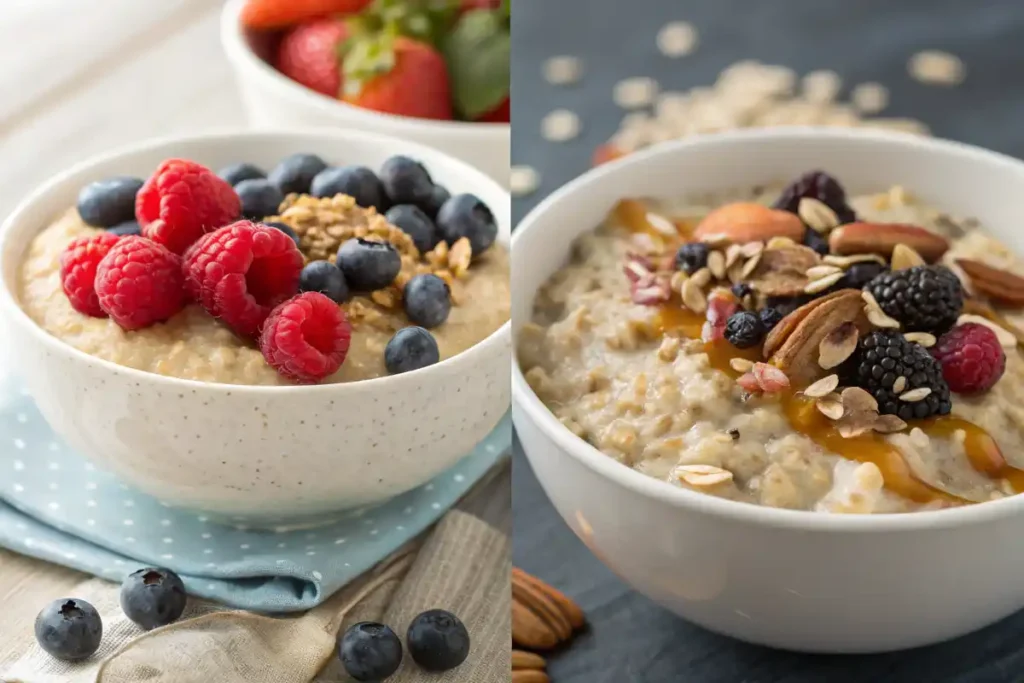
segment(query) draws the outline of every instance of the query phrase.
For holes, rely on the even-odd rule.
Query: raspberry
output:
[[[80,313],[94,317],[106,317],[106,313],[101,309],[95,289],[95,283],[97,267],[103,258],[121,237],[105,232],[96,235],[80,237],[70,242],[61,255],[60,260],[60,278],[63,289],[73,308]]]
[[[337,371],[346,358],[351,338],[351,326],[341,308],[328,297],[318,292],[306,292],[292,298],[276,307],[266,320],[259,341],[260,348],[267,362],[283,376],[297,383],[304,384],[315,383]]]
[[[984,325],[976,323],[965,323],[955,327],[940,338],[931,352],[941,365],[943,376],[952,391],[963,394],[983,392],[992,387],[1004,373],[1006,362],[1005,354],[994,331]]]
[[[95,285],[100,307],[121,327],[127,330],[137,330],[168,319],[184,308],[186,298],[180,257],[159,244],[139,236],[122,237],[97,266]]]
[[[256,335],[264,321],[276,305],[296,294],[304,259],[292,239],[280,230],[243,220],[221,228],[203,236],[185,253],[183,269],[188,291],[212,316],[219,318],[240,335]]]
[[[163,162],[145,183],[136,197],[136,216],[145,236],[180,254],[204,234],[228,224],[240,216],[240,200],[232,187],[204,166],[188,160],[170,159]]]

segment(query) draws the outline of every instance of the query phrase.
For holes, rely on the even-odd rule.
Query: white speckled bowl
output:
[[[0,228],[0,306],[13,360],[48,422],[79,452],[138,488],[172,504],[256,525],[303,524],[326,520],[330,512],[380,502],[422,484],[466,455],[497,423],[509,406],[509,323],[464,353],[416,372],[353,383],[315,386],[260,387],[206,383],[171,378],[127,368],[87,355],[43,331],[18,307],[17,271],[32,237],[75,202],[80,186],[119,173],[145,177],[166,157],[188,157],[215,169],[244,159],[268,168],[287,154],[313,150],[330,163],[358,163],[377,169],[387,157],[403,152],[422,161],[436,180],[456,192],[473,192],[491,207],[500,224],[499,243],[509,244],[510,199],[503,188],[479,171],[436,150],[397,139],[358,132],[308,131],[223,133],[148,142],[90,160],[56,176],[24,200]]]
[[[236,77],[249,121],[256,126],[334,126],[393,135],[433,146],[476,166],[504,184],[509,183],[510,124],[428,120],[380,113],[353,106],[321,94],[295,82],[278,72],[268,61],[275,43],[273,34],[248,30],[242,26],[239,17],[242,8],[247,0],[228,0],[223,8],[221,22],[221,42]]]
[[[819,652],[861,652],[893,650],[939,642],[981,628],[1024,607],[1024,495],[949,510],[879,515],[824,514],[762,507],[726,500],[669,485],[616,462],[565,428],[530,389],[517,365],[513,372],[513,416],[521,443],[542,486],[568,524],[607,565],[632,586],[675,613],[714,631],[768,646]],[[883,133],[819,129],[778,129],[726,134],[662,145],[590,171],[549,196],[520,223],[513,240],[512,315],[516,332],[530,317],[536,291],[565,262],[573,239],[597,226],[620,197],[679,197],[786,180],[815,167],[834,173],[854,195],[901,184],[924,201],[956,215],[975,217],[1010,247],[1024,254],[1020,199],[1024,194],[1024,163],[999,154],[951,142]]]

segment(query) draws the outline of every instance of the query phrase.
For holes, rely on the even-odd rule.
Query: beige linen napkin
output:
[[[80,584],[71,593],[92,603],[103,616],[105,632],[100,651],[85,663],[69,664],[51,658],[33,642],[30,623],[26,628],[26,652],[3,676],[4,683],[341,683],[351,681],[335,656],[336,633],[357,621],[372,620],[388,623],[404,641],[406,628],[415,615],[429,608],[448,608],[465,622],[471,637],[471,655],[461,667],[442,675],[422,673],[405,652],[402,667],[388,683],[434,682],[507,683],[510,673],[510,543],[507,535],[465,510],[495,505],[494,495],[480,495],[509,482],[506,467],[496,481],[484,482],[422,538],[417,539],[321,605],[299,616],[273,617],[226,609],[211,603],[192,599],[185,617],[173,625],[145,633],[124,617],[118,604],[118,586],[95,579]],[[497,497],[497,504],[505,504],[507,494]]]

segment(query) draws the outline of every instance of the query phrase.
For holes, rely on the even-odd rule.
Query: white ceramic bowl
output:
[[[254,126],[291,127],[308,125],[352,128],[393,135],[435,147],[478,167],[506,186],[509,181],[510,130],[509,124],[427,120],[380,113],[353,106],[313,91],[284,76],[268,63],[274,41],[274,35],[249,30],[242,26],[239,17],[246,0],[229,0],[224,6],[221,22],[221,42],[235,73],[249,120]]]
[[[315,386],[261,387],[205,383],[171,378],[127,368],[85,354],[43,331],[17,306],[18,268],[31,238],[75,202],[78,191],[85,183],[115,175],[148,176],[166,157],[187,157],[215,169],[243,159],[267,167],[290,153],[313,150],[332,163],[360,163],[376,169],[389,156],[403,152],[422,161],[436,180],[457,192],[473,192],[491,207],[500,224],[499,243],[509,244],[510,198],[501,186],[477,170],[434,149],[361,132],[304,132],[298,133],[251,132],[215,134],[154,141],[109,153],[63,172],[32,193],[5,222],[0,233],[0,307],[15,365],[47,420],[76,450],[140,489],[174,505],[199,510],[254,525],[302,524],[326,521],[329,512],[382,501],[420,485],[459,460],[495,426],[509,405],[509,323],[464,353],[419,371],[361,382]]]
[[[715,631],[760,644],[803,651],[862,652],[902,649],[941,641],[978,629],[1024,607],[1024,495],[951,510],[893,515],[842,516],[776,509],[738,503],[674,487],[623,466],[565,429],[532,392],[517,365],[513,370],[513,414],[519,437],[539,481],[566,522],[611,569],[638,590],[684,618]],[[863,193],[901,184],[925,201],[958,215],[976,217],[1011,248],[1024,250],[1020,203],[1024,190],[1024,162],[956,143],[898,135],[817,129],[778,129],[722,135],[660,146],[590,171],[547,198],[518,225],[513,241],[513,336],[530,315],[534,296],[541,284],[565,262],[573,238],[596,227],[619,197],[676,196],[787,180],[810,169],[821,168],[835,174],[850,192]]]

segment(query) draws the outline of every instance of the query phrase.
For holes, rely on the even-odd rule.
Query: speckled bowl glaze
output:
[[[963,635],[1024,608],[1024,544],[1019,543],[1024,516],[1024,495],[953,509],[899,514],[845,515],[777,509],[736,502],[669,485],[615,461],[569,431],[540,401],[517,366],[513,372],[513,418],[521,443],[542,486],[562,516],[590,549],[625,581],[666,608],[709,629],[759,644],[815,652],[872,652],[921,646]],[[597,226],[620,197],[683,197],[791,178],[816,167],[834,173],[854,195],[901,184],[923,201],[959,216],[974,216],[1011,249],[1024,250],[1018,199],[1024,194],[1024,163],[995,153],[951,142],[892,134],[826,129],[783,128],[724,134],[662,145],[590,171],[549,196],[520,223],[513,241],[512,315],[516,332],[529,320],[538,288],[565,262],[574,239]]]
[[[13,360],[44,416],[58,433],[86,457],[136,487],[168,503],[252,525],[308,524],[329,520],[331,512],[377,503],[420,485],[455,463],[492,430],[509,407],[509,323],[463,353],[416,372],[353,383],[315,386],[260,387],[207,383],[171,378],[127,368],[87,355],[45,332],[22,311],[17,302],[17,271],[32,237],[75,201],[80,186],[101,178],[128,173],[144,177],[167,157],[186,157],[215,169],[243,159],[268,167],[289,153],[314,151],[333,164],[361,164],[377,169],[387,157],[401,153],[422,160],[435,179],[455,192],[473,192],[489,205],[500,223],[499,242],[509,244],[510,201],[506,191],[480,171],[437,150],[389,137],[335,130],[296,132],[235,132],[149,142],[92,159],[55,177],[25,199],[0,228],[0,306]]]

